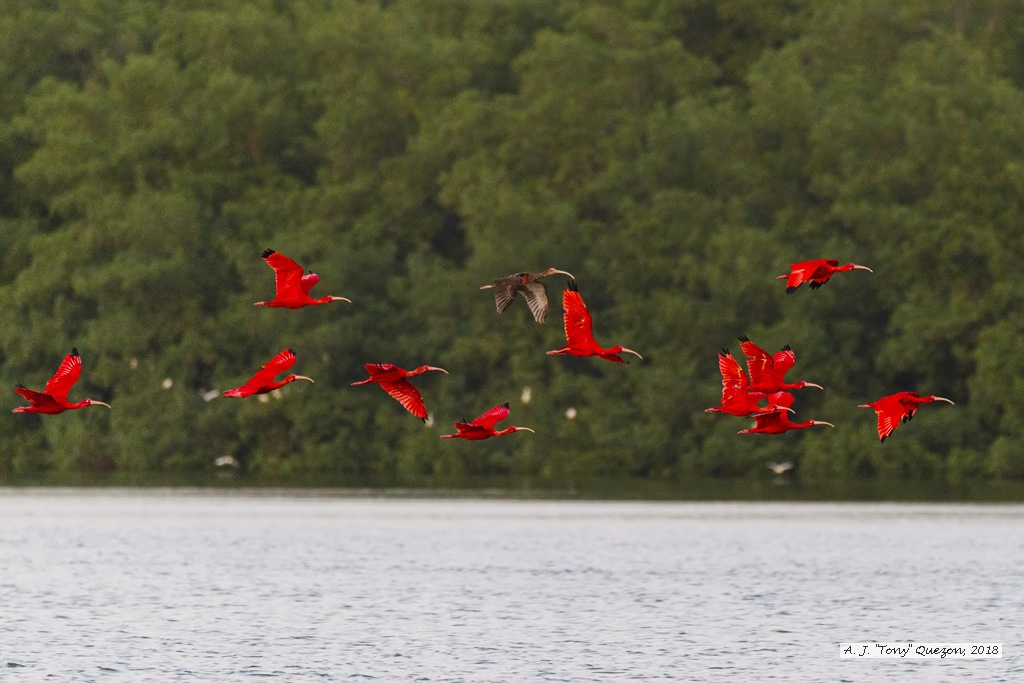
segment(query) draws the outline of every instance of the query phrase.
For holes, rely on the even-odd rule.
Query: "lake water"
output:
[[[237,492],[0,489],[0,681],[426,681],[1024,681],[1024,505],[587,502],[393,499]],[[840,660],[838,643],[878,641],[1003,642],[1004,658],[993,660]]]

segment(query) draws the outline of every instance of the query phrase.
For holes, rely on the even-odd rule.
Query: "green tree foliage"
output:
[[[351,482],[417,484],[500,474],[566,483],[604,475],[676,480],[697,476],[765,476],[768,460],[794,459],[801,478],[1024,478],[1023,240],[1017,227],[1024,212],[1024,24],[1005,2],[840,3],[662,0],[549,3],[537,0],[220,2],[140,0],[16,0],[0,7],[0,362],[6,382],[41,387],[71,346],[79,347],[86,368],[72,398],[92,396],[115,406],[52,418],[4,413],[0,474],[52,471],[209,472],[216,457],[231,454],[256,476],[318,475]],[[703,412],[720,397],[716,352],[743,333],[771,351],[790,343],[799,359],[790,377],[824,385],[798,393],[798,419],[825,419],[838,426],[776,437],[738,436],[747,422]],[[552,266],[575,273],[601,344],[623,344],[645,355],[628,366],[543,354],[562,345],[559,275],[547,280],[553,310],[546,326],[535,325],[522,301],[498,318],[482,285],[510,273]],[[294,311],[252,307],[273,296],[273,275],[258,255],[270,246],[322,276],[316,291],[354,300]],[[368,362],[441,365],[452,373],[416,377],[436,421],[425,427],[374,386],[353,387]],[[297,372],[315,378],[259,399],[206,401],[209,392],[238,386],[274,354],[289,346],[298,354]],[[901,389],[948,396],[957,406],[928,406],[881,447],[864,403]],[[512,422],[538,430],[484,443],[442,442],[447,427],[509,400]],[[873,267],[788,296],[775,276],[810,258],[836,258]]]

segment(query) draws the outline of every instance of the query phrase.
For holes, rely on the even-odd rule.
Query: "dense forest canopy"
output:
[[[40,389],[73,345],[81,351],[85,371],[71,398],[95,397],[114,406],[51,417],[9,413],[22,400],[11,391],[0,417],[0,475],[52,471],[209,471],[216,456],[233,455],[254,475],[324,474],[359,481],[419,482],[481,474],[525,475],[552,480],[609,474],[674,480],[694,476],[761,476],[769,460],[793,459],[799,477],[1024,478],[1024,232],[1024,13],[1006,1],[618,0],[552,3],[546,0],[260,0],[8,0],[0,15],[0,378]],[[796,414],[837,425],[774,437],[736,435],[748,421],[703,412],[721,397],[716,353],[744,334],[771,351],[789,343],[798,355],[791,377],[823,385],[797,393]],[[521,301],[499,318],[484,284],[510,273],[551,267],[572,271],[593,314],[597,341],[637,349],[645,358],[628,366],[543,353],[563,346],[559,275],[548,279],[553,311],[546,325],[537,325]],[[273,275],[259,255],[268,246],[292,257],[322,277],[316,291],[353,300],[294,311],[252,307],[273,295]],[[448,368],[417,379],[435,420],[427,427],[374,387],[352,387],[368,361]],[[238,386],[274,354],[290,346],[298,356],[296,371],[317,381],[286,386],[270,400],[203,400],[202,393]],[[930,406],[880,446],[872,413],[856,406],[901,389],[946,396],[957,406]],[[479,443],[442,441],[452,424],[507,400],[515,423],[537,430]],[[872,266],[788,296],[776,276],[811,257]]]

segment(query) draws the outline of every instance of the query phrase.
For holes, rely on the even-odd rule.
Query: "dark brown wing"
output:
[[[499,314],[503,313],[512,303],[521,285],[521,275],[515,274],[494,281],[493,284],[496,308]]]
[[[531,311],[535,319],[539,323],[544,323],[546,318],[548,307],[548,303],[547,290],[544,284],[537,279],[523,286],[520,290],[524,296]]]

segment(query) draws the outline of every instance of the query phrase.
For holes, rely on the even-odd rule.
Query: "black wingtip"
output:
[[[291,348],[287,348],[286,350],[287,352],[293,354],[291,355],[295,355],[295,353]]]
[[[504,408],[506,409],[510,409],[510,403],[506,401],[503,405]]]
[[[578,292],[578,286],[576,281],[574,278],[570,278],[567,283],[567,287],[569,291]]]
[[[22,383],[17,383],[15,386],[15,388],[22,389],[26,389],[25,385],[21,384]]]
[[[745,335],[740,335],[737,339],[741,342],[748,342],[751,340]]]
[[[884,443],[884,441],[889,437],[885,436],[881,436],[883,437],[880,437],[880,443]]]
[[[783,346],[781,350],[784,351],[792,351],[791,345],[787,344]]]
[[[720,352],[719,353],[720,356],[726,357],[731,355],[731,353],[727,348],[723,347],[722,347]]]
[[[797,288],[795,287],[787,287],[786,290],[786,294],[789,295],[793,294],[795,292]]]
[[[77,347],[73,347],[72,350],[71,355],[74,357],[78,357],[79,355],[79,351],[78,353]]]
[[[265,259],[272,255],[272,254],[276,253],[274,249],[267,248],[262,252],[261,257]]]
[[[428,420],[428,418],[426,417],[422,418],[420,418],[423,423],[426,423]]]

